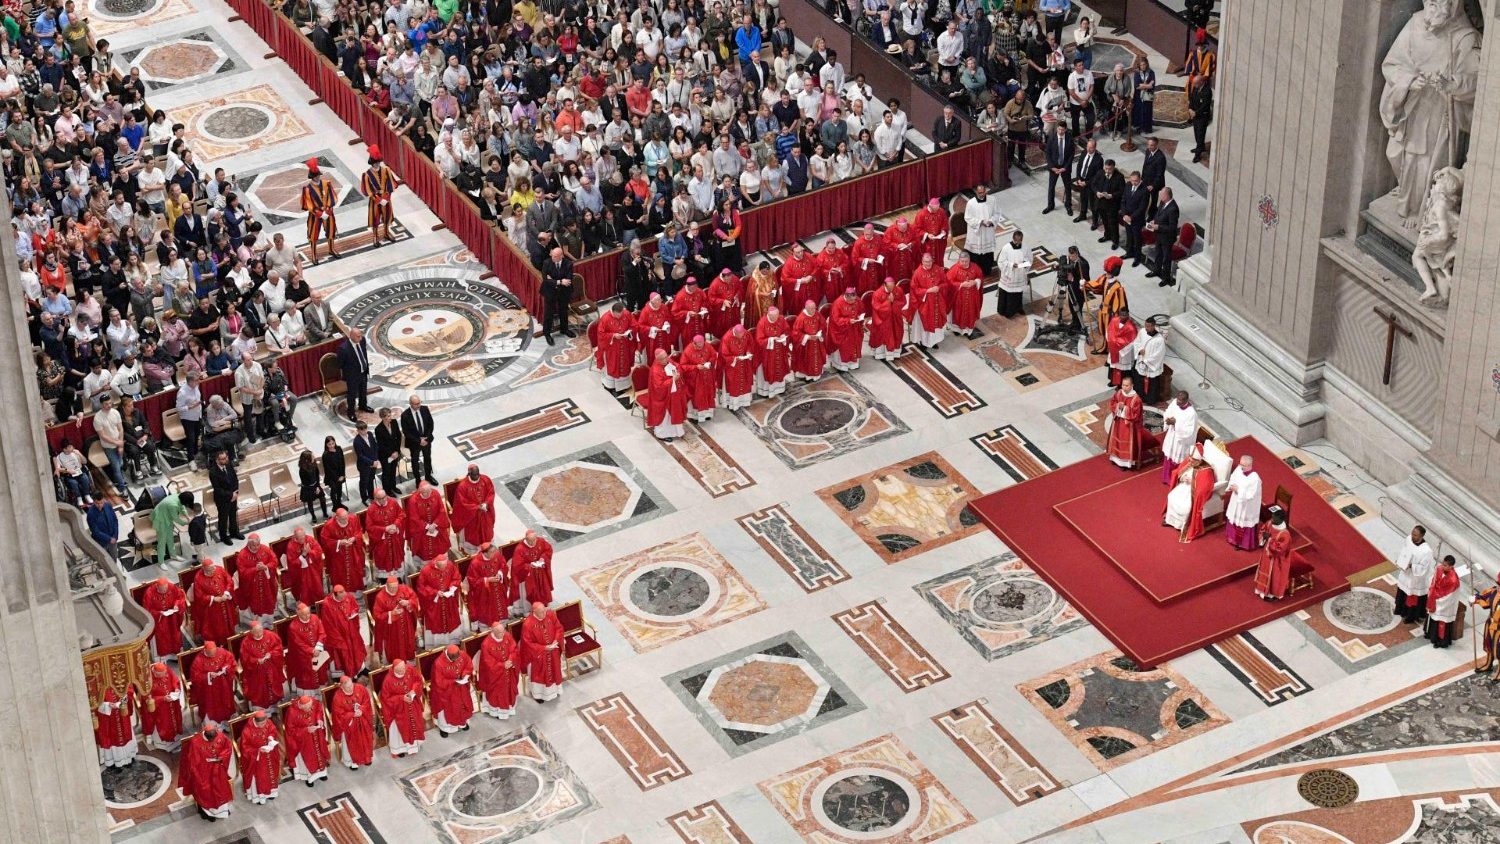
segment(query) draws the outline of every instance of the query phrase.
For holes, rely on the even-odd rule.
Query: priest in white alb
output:
[[[1189,457],[1197,440],[1198,416],[1196,408],[1191,402],[1187,391],[1178,391],[1175,397],[1164,410],[1164,427],[1162,448],[1163,462],[1162,481],[1164,485],[1170,485],[1175,468]]]
[[[1162,377],[1165,370],[1164,358],[1166,353],[1165,338],[1158,330],[1154,319],[1147,319],[1144,324],[1144,331],[1136,336],[1135,343],[1134,365],[1143,400],[1147,404],[1153,404],[1160,400],[1162,391]]]
[[[1259,543],[1259,530],[1262,501],[1262,484],[1260,476],[1253,470],[1253,458],[1248,454],[1240,458],[1239,464],[1230,476],[1227,489],[1229,497],[1225,510],[1227,539],[1238,550],[1257,550]]]
[[[1431,547],[1425,540],[1426,528],[1416,524],[1394,563],[1397,569],[1396,578],[1398,590],[1393,614],[1400,616],[1405,623],[1414,624],[1422,620],[1426,614],[1427,597],[1435,566],[1435,557]]]

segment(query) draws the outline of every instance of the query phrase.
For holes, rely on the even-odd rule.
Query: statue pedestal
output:
[[[1415,246],[1416,226],[1406,228],[1395,207],[1395,201],[1390,193],[1373,200],[1360,217],[1366,222],[1365,232],[1356,237],[1358,247],[1420,294],[1425,288],[1411,261]]]

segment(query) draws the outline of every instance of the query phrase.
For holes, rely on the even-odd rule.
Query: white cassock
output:
[[[1198,426],[1198,415],[1194,405],[1183,407],[1174,398],[1164,412],[1164,418],[1170,422],[1165,431],[1162,448],[1164,458],[1175,463],[1180,463],[1186,460],[1196,441]]]
[[[969,199],[964,212],[967,234],[964,248],[972,254],[989,255],[995,251],[996,235],[999,227],[997,223],[998,206],[987,199],[983,203],[975,199]]]
[[[1226,521],[1230,524],[1243,528],[1255,527],[1259,524],[1262,501],[1262,483],[1258,473],[1251,471],[1246,473],[1242,467],[1236,467],[1230,476],[1229,487],[1231,494],[1225,511]]]
[[[1019,248],[1007,244],[1000,249],[997,261],[1000,289],[1012,293],[1020,293],[1026,291],[1029,285],[1029,272],[1032,265],[1032,250],[1024,245]]]
[[[1433,578],[1435,566],[1435,558],[1430,545],[1424,541],[1421,545],[1414,544],[1409,535],[1400,553],[1394,563],[1397,568],[1397,587],[1407,595],[1426,595]]]
[[[1144,378],[1156,378],[1161,376],[1164,370],[1165,344],[1165,339],[1159,332],[1153,335],[1143,332],[1137,335],[1134,345],[1135,349],[1135,371]]]
[[[1187,523],[1191,515],[1193,503],[1193,480],[1197,472],[1204,471],[1212,472],[1211,467],[1206,465],[1183,471],[1179,476],[1177,485],[1170,490],[1162,523],[1181,531]]]

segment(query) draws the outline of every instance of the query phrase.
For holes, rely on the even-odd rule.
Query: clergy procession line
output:
[[[476,710],[502,720],[514,715],[523,678],[531,698],[542,703],[557,699],[569,663],[585,657],[602,661],[602,651],[577,601],[553,607],[552,545],[529,529],[521,540],[496,544],[494,482],[473,466],[441,494],[424,480],[402,503],[376,489],[373,502],[359,513],[340,508],[313,535],[303,528],[268,545],[256,534],[219,564],[213,558],[132,590],[154,621],[150,687],[107,690],[94,715],[96,739],[104,765],[127,766],[138,753],[138,732],[153,750],[181,753],[179,785],[209,821],[228,816],[234,798],[231,780],[237,768],[245,798],[258,804],[274,798],[286,774],[312,787],[335,757],[352,770],[372,763],[375,748],[384,743],[394,758],[418,753],[431,722],[445,736],[466,729]],[[189,713],[199,722],[197,732],[185,733]]]

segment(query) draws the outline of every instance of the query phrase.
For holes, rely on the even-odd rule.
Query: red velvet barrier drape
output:
[[[940,153],[936,153],[925,158],[928,196],[944,197],[972,187],[979,183],[991,184],[994,175],[997,141],[986,139],[979,142],[971,143]]]

